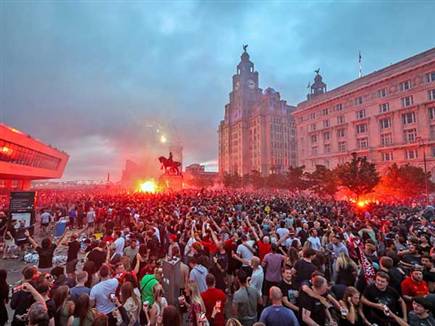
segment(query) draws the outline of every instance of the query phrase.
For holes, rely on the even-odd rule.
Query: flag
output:
[[[359,51],[359,63],[361,63],[362,56],[361,55],[361,51]]]
[[[362,76],[362,60],[361,51],[359,51],[359,55],[358,59],[359,65],[359,78],[363,77]]]

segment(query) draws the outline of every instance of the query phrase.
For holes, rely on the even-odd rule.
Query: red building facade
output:
[[[293,114],[297,128],[297,143],[298,165],[304,165],[309,170],[313,170],[317,164],[332,168],[351,159],[351,153],[355,152],[360,156],[366,156],[369,161],[374,162],[381,171],[392,163],[413,165],[424,168],[426,162],[427,171],[435,175],[435,48],[433,48],[332,90],[328,91],[318,71],[313,85],[306,101],[299,104]]]
[[[43,179],[61,178],[69,157],[66,153],[47,145],[16,129],[4,124],[0,124],[0,188],[21,190],[29,188],[32,180]]]

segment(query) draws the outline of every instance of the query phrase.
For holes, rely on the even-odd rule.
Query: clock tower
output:
[[[239,61],[236,67],[236,72],[232,77],[232,89],[229,95],[229,103],[225,104],[224,118],[219,125],[219,171],[222,177],[227,174],[242,176],[250,175],[254,170],[264,176],[271,173],[285,172],[294,160],[292,154],[294,139],[294,131],[291,112],[294,108],[281,99],[279,93],[271,88],[267,88],[264,92],[259,87],[259,77],[247,51],[247,45],[245,45]]]
[[[254,64],[250,61],[250,57],[247,51],[247,45],[243,45],[243,52],[241,56],[241,60],[237,66],[237,70],[235,75],[233,75],[233,84],[232,91],[230,94],[230,98],[231,112],[229,112],[233,121],[234,121],[248,115],[251,108],[261,94],[261,90],[258,86],[258,73],[254,69]]]

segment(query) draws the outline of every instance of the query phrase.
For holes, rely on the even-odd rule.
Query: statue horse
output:
[[[163,156],[160,156],[158,159],[161,164],[161,169],[164,169],[166,174],[167,173],[168,173],[176,175],[181,175],[180,166],[181,168],[181,163],[176,161],[174,161]]]

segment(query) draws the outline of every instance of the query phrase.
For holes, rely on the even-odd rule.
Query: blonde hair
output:
[[[337,258],[336,261],[336,270],[345,269],[346,269],[350,266],[355,269],[357,268],[357,267],[354,261],[347,256],[344,252],[341,252]]]
[[[225,325],[226,326],[242,326],[242,325],[239,320],[238,320],[235,318],[231,318],[229,319],[228,319]]]
[[[194,302],[200,304],[201,306],[202,311],[204,312],[206,311],[204,302],[203,302],[198,286],[196,282],[189,282],[188,287],[190,291],[190,294],[192,303]]]

